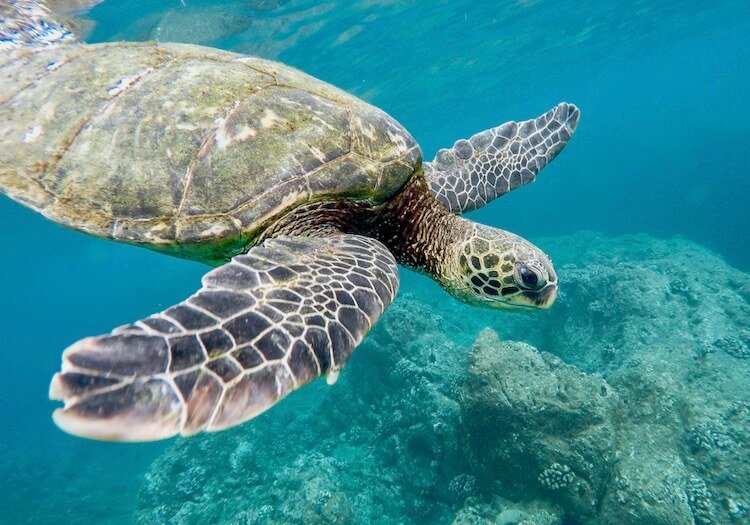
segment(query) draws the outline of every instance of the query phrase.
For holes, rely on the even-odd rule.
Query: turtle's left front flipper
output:
[[[202,288],[184,302],[106,335],[82,340],[64,351],[62,370],[52,380],[49,397],[65,401],[65,407],[54,411],[54,421],[64,430],[79,436],[116,441],[144,441],[225,429],[259,415],[295,389],[324,374],[333,381],[360,341],[395,297],[399,283],[396,263],[390,252],[377,240],[353,235],[336,235],[324,238],[284,237],[268,240],[204,276]]]
[[[458,140],[451,149],[440,149],[433,161],[424,164],[425,177],[430,189],[437,199],[453,212],[461,213],[480,208],[495,198],[534,180],[537,173],[557,156],[567,143],[578,124],[580,112],[574,104],[562,103],[541,116],[524,122],[508,122],[500,126],[479,133],[466,140]]]

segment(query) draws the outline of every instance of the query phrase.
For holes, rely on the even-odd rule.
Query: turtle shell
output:
[[[268,225],[294,207],[313,200],[347,198],[379,203],[387,200],[403,186],[421,162],[421,151],[407,131],[384,112],[342,91],[297,70],[278,63],[197,46],[117,43],[15,49],[0,58],[0,191],[60,224],[98,236],[158,249],[195,260],[221,261],[249,246]]]

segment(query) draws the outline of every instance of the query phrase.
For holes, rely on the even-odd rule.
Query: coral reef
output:
[[[714,522],[714,510],[712,500],[712,496],[705,482],[700,478],[696,476],[692,476],[688,481],[686,488],[689,504],[693,514],[696,525],[712,525]]]
[[[727,450],[732,448],[736,445],[729,435],[725,427],[722,423],[712,422],[702,422],[691,429],[688,438],[691,452],[696,453],[703,451],[709,451],[717,449]]]
[[[740,337],[725,336],[718,339],[714,342],[714,346],[724,351],[730,355],[739,359],[745,359],[750,358],[750,336],[747,331],[743,331],[739,334]]]
[[[539,476],[539,481],[542,486],[551,490],[565,489],[573,483],[576,478],[575,475],[567,465],[562,465],[558,463],[554,463],[543,471]]]
[[[440,327],[441,317],[420,314],[427,306],[405,296],[357,351],[358,359],[351,363],[332,388],[321,381],[304,389],[267,414],[246,425],[228,431],[180,440],[154,464],[141,492],[137,519],[143,523],[192,523],[198,515],[204,522],[279,523],[351,523],[400,522],[406,515],[425,522],[452,520],[454,507],[477,491],[477,483],[466,465],[465,454],[461,446],[460,409],[455,395],[465,369],[466,350],[452,342]],[[184,483],[189,491],[181,491],[174,482],[187,473],[187,479],[201,477],[202,484]]]
[[[470,350],[468,375],[461,390],[461,401],[464,417],[471,444],[470,451],[475,471],[480,473],[486,488],[516,499],[524,498],[531,491],[538,492],[580,515],[595,515],[597,503],[604,494],[613,461],[614,427],[611,414],[617,402],[612,390],[603,380],[586,374],[551,354],[541,353],[523,343],[500,341],[492,330],[484,330]],[[492,438],[487,438],[491,428]]]
[[[750,323],[750,278],[698,245],[681,239],[659,240],[642,235],[613,238],[584,233],[541,241],[556,261],[562,286],[559,302],[552,310],[528,316],[505,315],[458,305],[427,282],[406,274],[404,288],[413,292],[403,294],[372,331],[333,387],[317,382],[251,423],[226,432],[178,440],[154,463],[140,492],[137,518],[140,523],[232,522],[237,523],[418,523],[559,525],[564,524],[742,524],[750,519],[750,359],[745,359]]]

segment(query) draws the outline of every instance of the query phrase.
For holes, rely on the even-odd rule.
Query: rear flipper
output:
[[[567,143],[578,124],[580,112],[574,104],[562,103],[535,119],[519,123],[511,122],[479,133],[466,140],[458,140],[452,148],[439,150],[434,160],[424,164],[425,177],[432,194],[452,212],[461,213],[480,208],[495,198],[534,180],[537,173],[557,156]]]
[[[376,240],[352,235],[340,235],[324,238],[272,238],[203,277],[203,287],[187,300],[160,313],[102,336],[84,339],[68,348],[63,355],[62,371],[53,377],[49,397],[65,401],[65,407],[54,412],[54,420],[63,430],[79,436],[113,441],[144,441],[225,429],[257,416],[298,387],[324,374],[334,379],[355,348],[395,296],[399,284],[396,263],[389,251]]]

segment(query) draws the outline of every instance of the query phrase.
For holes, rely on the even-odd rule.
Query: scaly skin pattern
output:
[[[470,222],[465,241],[451,244],[441,260],[441,266],[436,274],[443,287],[457,299],[468,304],[506,309],[517,309],[550,308],[557,296],[557,277],[550,258],[538,248],[524,239],[510,232]],[[531,285],[525,283],[521,271],[533,275]]]
[[[49,391],[52,398],[65,401],[65,408],[55,411],[56,424],[70,433],[99,439],[129,441],[149,440],[228,428],[260,414],[294,390],[324,374],[332,383],[358,344],[394,298],[398,288],[398,271],[392,255],[382,244],[371,238],[340,234],[322,238],[283,237],[269,240],[204,276],[201,290],[174,307],[113,331],[110,335],[84,339],[65,351],[61,372],[54,377]]]
[[[404,185],[421,161],[421,151],[407,131],[385,113],[336,88],[282,64],[192,45],[119,43],[95,45],[24,46],[0,56],[0,142],[0,191],[59,223],[98,236],[146,246],[197,260],[219,263],[252,245],[259,232],[287,211],[309,201],[348,197],[376,204],[388,199]]]
[[[557,292],[557,277],[550,258],[533,244],[510,232],[478,224],[451,213],[429,189],[422,173],[419,169],[401,191],[390,200],[375,207],[344,199],[312,203],[296,208],[264,232],[264,236],[322,236],[343,232],[376,238],[387,247],[398,263],[434,278],[455,298],[473,305],[507,309],[548,308],[554,302]]]
[[[537,118],[521,122],[508,122],[500,126],[477,133],[468,140],[462,139],[456,142],[452,148],[439,150],[434,160],[424,164],[425,177],[432,192],[445,207],[454,212],[462,213],[478,209],[497,197],[535,180],[536,176],[543,167],[553,160],[566,145],[578,125],[580,112],[574,104],[561,103]]]

